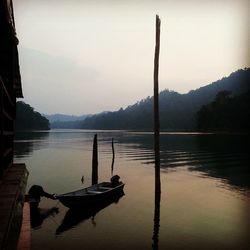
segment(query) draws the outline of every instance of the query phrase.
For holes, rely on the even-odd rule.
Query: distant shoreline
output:
[[[129,133],[134,134],[132,133],[141,134],[152,134],[153,136],[154,132],[153,131],[133,130],[123,130],[115,129],[117,130],[111,129],[74,129],[67,128],[63,129],[59,129],[41,130],[18,130],[14,132],[17,133],[34,133],[41,132],[45,133],[54,132],[85,132],[89,133],[94,132],[100,132],[113,133],[122,132]],[[205,132],[199,131],[161,131],[160,134],[163,135],[250,135],[250,132],[245,132],[237,131],[239,132],[217,131],[203,131]]]

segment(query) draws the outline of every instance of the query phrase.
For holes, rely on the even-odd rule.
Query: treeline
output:
[[[245,68],[232,73],[229,77],[225,77],[213,83],[190,92],[186,94],[180,94],[176,92],[167,90],[162,91],[159,95],[160,107],[161,131],[192,131],[197,129],[197,114],[203,105],[206,105],[212,102],[218,93],[218,92],[226,90],[231,92],[233,96],[239,95],[249,90],[250,86],[249,80],[250,78],[250,68]],[[124,109],[113,112],[108,112],[87,117],[81,124],[81,128],[90,129],[114,129],[137,130],[153,130],[153,97],[148,97]],[[205,123],[202,124],[204,129]]]
[[[19,131],[28,130],[49,130],[50,128],[48,119],[47,119],[38,112],[34,111],[34,108],[27,104],[23,102],[20,101],[16,103],[16,113],[15,126],[15,130]]]
[[[250,132],[250,91],[247,92],[238,96],[232,96],[232,93],[229,91],[222,91],[217,94],[215,99],[211,104],[205,105],[198,111],[197,116],[197,126],[198,130],[203,131],[233,131]]]

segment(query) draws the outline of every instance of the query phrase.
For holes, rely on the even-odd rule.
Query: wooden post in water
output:
[[[114,141],[112,137],[112,157],[111,172],[111,176],[113,176],[114,164],[115,156],[114,145]]]
[[[93,147],[92,164],[92,185],[97,184],[98,182],[98,151],[97,138],[97,134],[94,135]]]
[[[159,17],[160,16],[156,15],[156,42],[155,46],[154,69],[154,140],[155,162],[155,200],[154,219],[154,223],[153,234],[152,241],[153,239],[152,248],[154,250],[158,250],[159,233],[160,225],[160,208],[161,192],[160,169],[160,129],[159,106],[159,97],[158,93],[159,89],[158,84],[159,60],[160,44],[160,26],[161,22]]]
[[[159,147],[160,141],[160,128],[159,107],[159,97],[158,93],[159,89],[158,84],[159,61],[160,43],[160,26],[161,22],[159,17],[160,16],[156,15],[156,43],[155,47],[154,68],[154,140],[155,160],[155,191],[160,193],[161,192],[160,171],[160,145]]]

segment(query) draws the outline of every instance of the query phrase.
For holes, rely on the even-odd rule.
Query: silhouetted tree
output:
[[[48,119],[47,119],[38,112],[34,111],[34,108],[27,104],[19,101],[16,105],[16,112],[15,129],[18,130],[49,130],[49,123]]]
[[[202,107],[197,113],[197,124],[198,130],[205,131],[250,131],[250,125],[249,121],[250,115],[250,91],[247,92],[238,96],[232,96],[230,91],[220,91],[217,95],[214,101],[207,105],[202,106]]]

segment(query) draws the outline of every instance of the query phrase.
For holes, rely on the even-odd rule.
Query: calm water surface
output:
[[[49,192],[58,194],[89,186],[91,182],[92,142],[94,134],[98,133],[99,159],[99,181],[110,180],[112,159],[111,138],[115,140],[115,154],[114,174],[118,174],[125,183],[125,195],[119,199],[92,214],[71,211],[57,201],[42,199],[40,206],[44,216],[33,222],[32,237],[32,249],[133,249],[153,249],[154,214],[154,170],[153,137],[152,133],[143,133],[116,131],[53,130],[49,132],[38,132],[17,134],[15,142],[15,162],[25,162],[30,173],[28,183],[28,188],[35,183],[41,185]],[[161,137],[161,176],[162,190],[160,208],[160,226],[158,236],[159,240],[158,245],[159,249],[250,249],[249,237],[250,225],[250,171],[249,136],[204,134],[164,133]],[[84,184],[80,182],[84,175]],[[65,226],[65,221],[71,222]],[[60,210],[57,214],[55,207]]]

